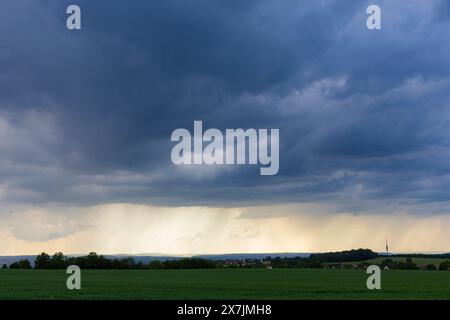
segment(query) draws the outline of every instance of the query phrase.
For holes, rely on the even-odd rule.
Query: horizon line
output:
[[[383,255],[413,254],[449,254],[450,250],[417,252],[418,251],[394,252],[387,253],[383,251],[375,251],[371,249],[367,248],[359,248],[355,249],[348,249],[337,251],[304,252],[240,252],[218,253],[201,253],[195,254],[191,253],[187,254],[149,253],[101,253],[94,251],[97,255],[110,256],[136,256],[161,257],[159,256],[168,257],[186,257],[209,256],[234,255],[279,255],[286,254],[290,255],[295,254],[319,254],[333,252],[339,252],[363,249],[368,249],[378,254]],[[8,257],[31,256],[36,256],[44,252],[52,256],[52,254],[43,251],[39,253],[29,254],[0,254],[0,257]],[[61,251],[58,251],[54,253],[61,252],[67,256],[86,256],[91,252],[85,253],[65,253]]]

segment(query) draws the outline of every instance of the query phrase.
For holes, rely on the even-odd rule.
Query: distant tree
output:
[[[49,269],[50,267],[50,256],[44,252],[43,252],[35,258],[35,269]]]
[[[21,260],[19,264],[21,269],[31,269],[32,267],[30,262],[28,261],[30,260],[24,259],[26,260]]]
[[[433,264],[427,264],[427,267],[426,265],[425,270],[431,270],[429,271],[437,270],[436,266]]]
[[[416,263],[414,263],[412,259],[407,259],[405,265],[405,269],[410,270],[418,270],[419,268]]]
[[[403,270],[418,270],[419,268],[416,263],[414,263],[411,259],[407,259],[407,261],[405,262],[402,261],[398,262],[397,267],[398,265],[398,269]]]
[[[385,259],[384,259],[381,264],[381,267],[384,268],[386,267],[390,269],[397,269],[398,267],[397,263],[391,259],[389,258]]]
[[[363,269],[367,269],[370,265],[370,263],[366,262],[362,262],[358,264],[358,268]]]
[[[5,264],[3,264],[2,269],[8,269],[8,266]]]
[[[160,263],[162,262],[158,260],[154,260],[149,263],[149,268],[152,269],[162,269],[164,267],[162,263]]]
[[[112,265],[113,269],[134,269],[136,268],[136,264],[133,258],[129,257],[120,259],[115,259],[112,261]]]
[[[63,269],[67,268],[67,259],[62,252],[58,252],[54,254],[50,260],[49,265],[50,269]]]
[[[448,260],[441,262],[439,266],[439,270],[442,271],[446,271],[450,269],[450,261]]]
[[[91,252],[87,255],[86,260],[86,267],[90,269],[97,269],[98,267],[98,257],[97,253],[93,252]]]
[[[31,262],[30,264],[29,260],[25,259],[25,260],[20,261],[19,266],[20,264],[21,269],[32,269]]]
[[[12,263],[9,267],[11,269],[31,269],[31,266],[30,262],[26,259]]]
[[[318,269],[323,267],[323,265],[321,261],[319,260],[312,260],[307,263],[307,267],[310,268]]]

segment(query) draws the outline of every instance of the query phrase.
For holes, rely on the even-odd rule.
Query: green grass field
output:
[[[364,270],[290,269],[211,269],[207,270],[82,270],[82,289],[70,291],[66,287],[67,276],[64,270],[0,270],[0,299],[450,299],[450,272],[428,271],[397,271],[391,270],[382,272],[382,290],[369,291],[366,287],[367,275]]]

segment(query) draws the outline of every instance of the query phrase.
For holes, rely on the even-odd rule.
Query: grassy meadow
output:
[[[0,299],[450,299],[450,272],[393,270],[382,271],[382,290],[369,291],[366,287],[367,275],[364,270],[298,269],[222,269],[188,270],[82,270],[82,289],[69,291],[66,287],[67,275],[64,270],[10,270],[0,270]]]

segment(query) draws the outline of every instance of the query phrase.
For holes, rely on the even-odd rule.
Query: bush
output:
[[[370,265],[370,263],[366,262],[362,262],[358,264],[358,268],[361,269],[367,269]]]
[[[436,266],[433,264],[428,264],[425,268],[425,270],[429,270],[432,271],[437,270]]]
[[[399,262],[398,265],[398,269],[403,270],[418,270],[419,268],[411,259],[407,259],[407,261],[405,262]]]
[[[450,268],[450,261],[448,260],[444,261],[439,265],[439,270],[442,271],[448,271]]]
[[[162,269],[164,267],[162,263],[160,263],[162,262],[158,260],[154,260],[149,263],[149,268],[152,269]]]
[[[394,261],[392,259],[386,258],[388,259],[384,259],[381,264],[381,268],[389,267],[387,268],[391,269],[398,269],[398,264]]]
[[[25,259],[13,263],[8,267],[11,269],[31,269],[31,265],[29,261]]]

